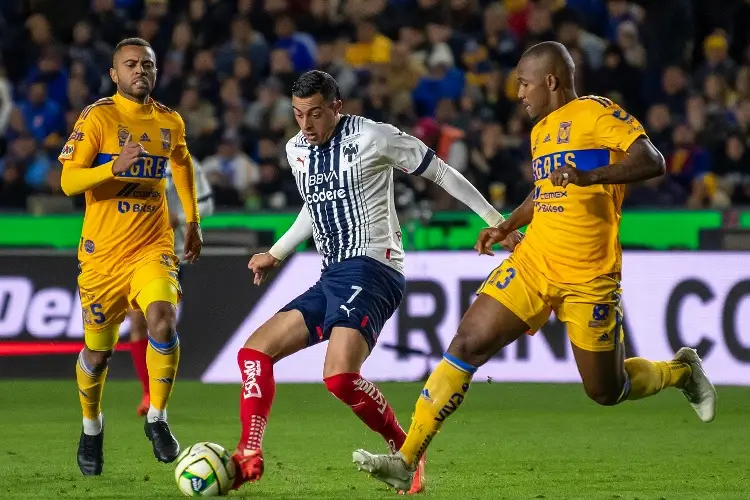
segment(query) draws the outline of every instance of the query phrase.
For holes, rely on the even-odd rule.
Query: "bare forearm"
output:
[[[628,161],[626,161],[598,168],[588,172],[587,179],[590,184],[624,184],[642,181],[657,177],[663,174],[663,169],[656,164],[649,162],[640,164]]]
[[[520,206],[516,208],[503,224],[509,231],[517,230],[530,224],[533,218],[534,211],[533,196],[533,190],[531,192]]]
[[[585,184],[624,184],[647,180],[665,174],[665,160],[661,154],[647,138],[640,138],[634,142],[628,150],[628,156],[620,162],[586,172],[585,179]]]

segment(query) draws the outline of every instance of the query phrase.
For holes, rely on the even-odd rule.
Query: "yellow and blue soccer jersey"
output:
[[[167,161],[171,159],[174,171],[185,170],[185,185],[181,194],[188,222],[197,222],[198,218],[191,158],[186,145],[184,123],[179,114],[151,100],[145,105],[133,102],[118,94],[100,100],[83,110],[59,157],[64,169],[63,177],[72,192],[85,190],[86,210],[78,254],[81,263],[104,275],[110,275],[130,266],[144,256],[161,252],[171,255],[174,248],[165,195]],[[111,164],[117,157],[128,137],[144,146],[147,154],[127,171],[117,176],[111,174]],[[80,175],[65,175],[67,169],[67,174],[86,173],[86,183]],[[90,177],[98,171],[98,178],[92,184]],[[78,179],[80,186],[71,185],[70,179]],[[91,169],[85,173],[74,169]]]
[[[627,150],[636,139],[645,135],[644,129],[636,119],[610,100],[602,97],[585,96],[570,102],[545,117],[536,124],[531,132],[532,164],[534,179],[534,215],[523,242],[516,250],[516,257],[525,261],[549,279],[562,283],[584,283],[602,275],[621,272],[621,249],[619,241],[619,226],[624,189],[623,185],[594,185],[583,187],[570,184],[566,188],[553,186],[549,178],[550,174],[557,169],[566,166],[588,171],[618,162],[627,155]]]

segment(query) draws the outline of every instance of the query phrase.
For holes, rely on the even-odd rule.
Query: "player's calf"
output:
[[[100,351],[93,351],[85,347],[79,355],[76,365],[76,378],[83,416],[82,427],[77,454],[77,461],[79,468],[84,475],[98,475],[102,473],[103,463],[103,417],[101,413],[101,399],[104,382],[106,378],[108,361],[112,353],[112,350]]]
[[[160,343],[166,343],[173,339],[176,334],[176,308],[174,304],[164,301],[149,303],[146,313],[147,328],[149,337],[153,340]]]
[[[405,439],[406,434],[399,424],[394,412],[382,393],[375,384],[361,377],[359,373],[340,373],[324,379],[326,387],[335,397],[351,408],[354,413],[371,429],[382,436],[388,445],[391,451],[396,451],[401,447]]]
[[[167,296],[166,292],[161,294],[162,288],[168,288],[169,283],[164,280],[155,280],[148,284],[138,297],[140,306],[145,312],[149,335],[149,343],[146,358],[149,380],[150,406],[146,415],[146,421],[144,425],[144,432],[152,444],[154,456],[157,460],[167,463],[174,461],[180,452],[180,445],[172,433],[167,422],[167,405],[175,381],[180,355],[180,346],[179,337],[176,331],[176,308],[173,302],[165,300],[149,300],[154,297]]]
[[[601,386],[597,385],[593,387],[584,384],[584,386],[587,396],[596,403],[602,406],[613,406],[618,404],[626,398],[627,392],[627,382],[622,386]]]

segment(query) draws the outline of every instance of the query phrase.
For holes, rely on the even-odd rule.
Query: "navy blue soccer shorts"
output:
[[[405,277],[400,273],[370,257],[354,257],[333,264],[325,268],[316,284],[282,308],[280,312],[298,310],[303,316],[309,332],[309,346],[328,340],[334,327],[352,328],[360,332],[371,350],[374,346],[384,324],[396,310],[402,300],[405,287]]]

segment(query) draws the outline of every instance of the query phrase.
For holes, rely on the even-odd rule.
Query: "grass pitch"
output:
[[[419,497],[426,500],[563,499],[670,499],[750,499],[749,419],[750,389],[720,387],[717,419],[711,424],[702,424],[679,392],[673,389],[648,400],[628,403],[612,408],[602,408],[587,400],[580,385],[488,384],[474,384],[464,405],[451,417],[428,451],[428,491]],[[134,414],[140,387],[134,382],[109,382],[104,389],[105,451],[104,475],[93,478],[81,477],[74,459],[80,430],[80,417],[74,380],[67,381],[0,381],[0,499],[182,499],[175,485],[172,466],[156,462],[143,432],[143,420]],[[344,500],[394,499],[395,493],[355,469],[350,457],[353,449],[385,450],[379,436],[374,435],[321,385],[279,385],[264,444],[267,470],[261,482],[232,493],[229,498],[296,500]],[[208,385],[178,381],[168,415],[174,431],[183,446],[200,441],[213,441],[232,449],[239,435],[238,408],[239,386]],[[420,384],[381,384],[403,423],[407,427]]]

